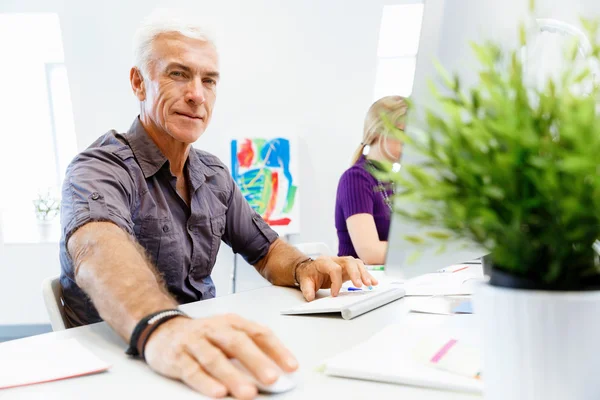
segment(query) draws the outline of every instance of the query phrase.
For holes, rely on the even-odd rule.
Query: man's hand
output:
[[[361,260],[350,257],[335,257],[321,256],[313,261],[302,264],[296,268],[296,278],[299,284],[304,297],[308,301],[314,300],[316,291],[322,288],[331,288],[331,293],[334,297],[338,295],[342,285],[342,283],[350,279],[355,287],[361,287],[362,285],[373,286],[379,283],[366,269],[364,264]]]
[[[254,383],[231,362],[229,358],[236,358],[263,384],[272,384],[280,377],[281,370],[288,373],[296,370],[298,366],[296,359],[283,345],[268,328],[244,319],[236,315],[226,315],[202,319],[192,319],[177,317],[161,325],[150,337],[145,348],[145,357],[149,366],[158,373],[181,381],[202,394],[215,398],[224,397],[229,393],[238,399],[253,399],[257,394],[257,389]]]

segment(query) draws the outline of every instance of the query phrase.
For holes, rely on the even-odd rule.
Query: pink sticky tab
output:
[[[438,363],[447,353],[457,342],[457,340],[453,339],[452,339],[446,343],[433,357],[431,360],[432,363]]]

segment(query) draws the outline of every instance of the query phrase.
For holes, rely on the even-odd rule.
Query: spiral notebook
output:
[[[339,293],[337,297],[330,296],[309,302],[304,302],[300,305],[292,308],[280,311],[282,315],[318,314],[325,313],[341,313],[342,318],[347,320],[352,319],[367,312],[404,297],[405,293],[404,288],[391,286],[389,287],[375,287],[371,290],[366,288],[355,291],[343,291]]]

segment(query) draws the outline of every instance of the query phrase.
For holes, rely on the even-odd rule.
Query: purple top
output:
[[[346,221],[352,215],[363,213],[371,214],[374,219],[380,241],[388,241],[391,210],[386,203],[384,193],[378,189],[379,182],[367,169],[367,160],[363,155],[359,160],[342,175],[338,187],[336,200],[335,221],[339,244],[338,256],[349,256],[358,257],[352,242],[347,228]],[[385,193],[388,197],[392,196],[392,191],[389,187]]]

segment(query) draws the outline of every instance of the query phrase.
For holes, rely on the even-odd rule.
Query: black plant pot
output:
[[[490,277],[491,277],[493,266],[493,265],[490,253],[482,257],[482,262],[483,272],[485,276]]]
[[[491,266],[490,280],[489,283],[494,286],[498,287],[502,287],[515,289],[534,290],[557,290],[547,286],[539,282],[531,280],[526,278],[515,276],[513,275]]]
[[[550,284],[511,274],[501,269],[495,267],[489,254],[482,258],[482,264],[485,275],[490,277],[489,284],[493,286],[516,289],[531,290],[560,291],[579,291],[600,290],[600,276],[597,275],[580,282],[576,285],[567,286],[560,283]]]

